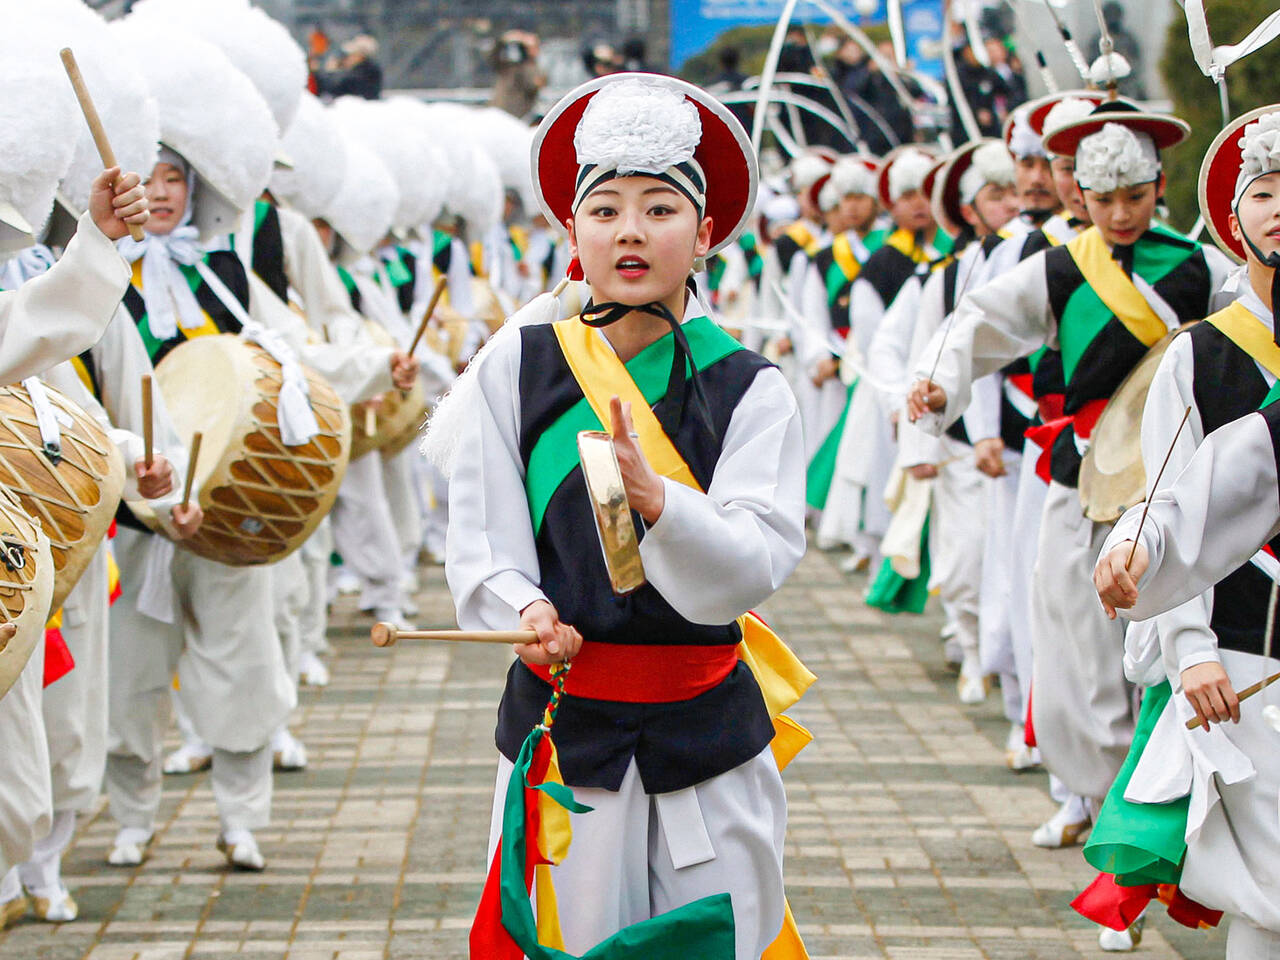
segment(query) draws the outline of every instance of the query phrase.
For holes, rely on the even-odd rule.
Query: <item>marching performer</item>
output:
[[[849,290],[848,320],[851,339],[846,339],[845,379],[851,383],[856,371],[855,358],[867,357],[885,314],[921,264],[935,260],[951,250],[950,240],[934,222],[926,180],[939,164],[931,155],[913,146],[890,152],[877,171],[876,191],[881,204],[891,217],[894,225],[876,251],[865,262]],[[853,571],[868,566],[876,555],[890,519],[883,495],[897,452],[891,420],[898,401],[867,383],[868,389],[855,389],[844,423],[834,473],[817,536],[822,543],[849,543],[854,550],[845,567]]]
[[[1182,866],[1179,888],[1195,901],[1233,916],[1227,958],[1280,956],[1280,890],[1270,866],[1280,854],[1280,822],[1277,818],[1280,766],[1273,760],[1279,731],[1264,712],[1266,696],[1241,704],[1235,692],[1276,670],[1271,655],[1274,583],[1280,575],[1271,546],[1218,577],[1207,592],[1176,607],[1160,601],[1160,591],[1141,589],[1141,619],[1154,613],[1159,646],[1151,651],[1130,650],[1130,659],[1145,653],[1150,672],[1172,684],[1172,693],[1123,795],[1141,805],[1191,797],[1185,832],[1170,838],[1180,849],[1156,851]],[[1213,234],[1234,257],[1246,259],[1247,276],[1239,299],[1170,343],[1151,384],[1142,424],[1143,457],[1148,477],[1154,479],[1168,454],[1167,479],[1186,469],[1176,488],[1206,479],[1197,448],[1213,457],[1205,436],[1245,417],[1256,432],[1258,418],[1248,415],[1276,398],[1280,363],[1275,302],[1280,243],[1280,105],[1271,105],[1234,120],[1217,138],[1204,159],[1200,184],[1202,211]],[[1273,525],[1262,522],[1246,535],[1231,524],[1194,530],[1204,488],[1189,487],[1195,496],[1181,502],[1187,523],[1175,530],[1163,526],[1168,502],[1156,509],[1157,492],[1152,490],[1152,525],[1129,573],[1125,569],[1135,532],[1132,516],[1125,515],[1111,537],[1094,577],[1105,603],[1129,607],[1108,596],[1106,578],[1136,583],[1154,553],[1183,554],[1199,542],[1210,559],[1221,556],[1221,546],[1251,543]],[[1173,778],[1152,775],[1153,764],[1184,772]],[[1276,489],[1264,487],[1248,497],[1276,501]],[[1165,578],[1178,564],[1173,564],[1150,565]],[[1217,461],[1229,473],[1238,467]],[[1191,719],[1204,727],[1188,730]],[[1123,834],[1122,814],[1115,827]]]
[[[573,659],[554,725],[562,779],[593,812],[575,816],[569,857],[551,871],[557,894],[574,907],[560,916],[565,950],[581,954],[625,927],[718,894],[731,895],[732,929],[725,957],[758,958],[783,927],[782,854],[786,799],[769,745],[772,731],[756,680],[734,652],[741,636],[733,621],[779,587],[803,554],[803,438],[795,404],[783,375],[703,318],[686,285],[695,260],[730,242],[750,214],[757,175],[748,139],[732,115],[703,91],[671,78],[625,74],[601,78],[571,92],[544,120],[533,145],[537,187],[548,218],[567,226],[575,262],[592,288],[581,318],[554,324],[555,301],[540,297],[500,330],[446,403],[466,402],[469,419],[450,440],[443,416],[428,433],[427,447],[457,445],[451,480],[447,576],[463,627],[531,628],[538,640],[518,647],[499,711],[498,829],[507,780],[523,738],[540,721],[553,689],[551,667]],[[601,425],[612,434],[631,506],[644,521],[640,552],[648,582],[624,600],[615,597],[606,578],[572,430]]]
[[[147,206],[139,175],[112,168],[97,174],[86,193],[86,208],[60,262],[19,287],[0,290],[0,380],[9,384],[44,372],[90,346],[105,330],[128,283],[128,268],[111,242],[147,221]],[[49,213],[58,181],[72,162],[80,118],[50,44],[32,42],[48,25],[36,21],[43,13],[10,14],[0,60],[0,90],[11,92],[38,88],[49,92],[38,110],[14,113],[0,131],[0,250],[6,258],[31,245]],[[43,644],[42,639],[13,685],[0,699],[0,821],[0,929],[18,920],[29,908],[15,866],[29,859],[38,843],[48,838],[53,825],[50,757],[42,712]],[[4,641],[13,639],[14,626],[0,628]]]
[[[985,538],[989,475],[1001,472],[1003,444],[999,419],[980,403],[974,403],[941,439],[925,435],[911,423],[900,423],[898,464],[919,480],[934,479],[929,529],[931,577],[955,627],[962,658],[957,690],[961,703],[978,704],[986,697],[986,681],[979,655],[979,598],[984,555],[973,548]],[[937,330],[946,323],[974,272],[979,271],[986,254],[1001,238],[998,232],[1018,213],[1013,194],[1015,171],[1012,156],[1000,140],[974,141],[956,150],[936,175],[932,199],[935,220],[953,227],[956,258],[930,274],[920,293],[912,345],[913,363],[932,362],[919,355]]]
[[[1085,518],[1075,486],[1082,450],[1110,394],[1151,345],[1180,323],[1210,314],[1230,266],[1221,255],[1151,223],[1163,183],[1158,150],[1183,140],[1188,126],[1173,117],[1144,113],[1122,102],[1107,102],[1083,120],[1061,127],[1045,138],[1048,151],[1075,154],[1075,175],[1095,224],[1068,243],[1033,256],[962,300],[952,324],[940,331],[923,356],[937,358],[937,374],[929,381],[929,366],[919,364],[907,407],[913,420],[939,413],[920,422],[935,434],[959,416],[969,402],[970,382],[1046,345],[1061,349],[1066,383],[1065,415],[1053,425],[1059,432],[1051,447],[1052,480],[1044,509],[1032,592],[1034,664],[1033,711],[1037,741],[1046,765],[1073,793],[1099,803],[1124,760],[1133,728],[1129,694],[1118,656],[1123,632],[1078,596],[1106,530]]]
[[[110,750],[106,777],[112,815],[120,826],[107,862],[124,866],[140,864],[154,832],[161,791],[161,726],[175,669],[180,682],[179,694],[197,735],[213,748],[211,782],[221,824],[217,844],[234,867],[260,871],[266,864],[252,833],[269,822],[272,785],[270,739],[296,702],[275,625],[270,578],[251,568],[222,565],[182,550],[124,517],[116,540],[125,593],[112,609]],[[206,249],[200,239],[229,231],[266,184],[278,138],[270,110],[252,85],[217,49],[171,23],[131,16],[111,25],[119,38],[151,47],[154,55],[139,64],[159,104],[163,150],[147,185],[153,214],[144,242],[125,241],[124,250],[135,262],[133,286],[124,299],[153,364],[191,337],[260,328],[260,317],[302,323],[263,286],[255,288],[235,252]],[[227,109],[223,125],[197,107],[205,91],[217,89]]]

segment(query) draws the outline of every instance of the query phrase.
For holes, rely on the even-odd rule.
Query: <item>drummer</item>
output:
[[[252,833],[269,823],[272,788],[270,739],[296,702],[274,621],[271,581],[257,569],[224,565],[181,550],[122,513],[117,542],[124,594],[111,610],[111,730],[106,780],[112,816],[121,827],[107,856],[110,864],[130,867],[141,862],[153,836],[161,792],[161,737],[173,675],[178,674],[181,700],[198,735],[213,748],[211,783],[221,825],[216,844],[235,869],[262,870],[266,862]],[[206,247],[217,229],[229,229],[266,185],[278,139],[269,108],[251,84],[198,40],[178,27],[145,20],[134,14],[113,26],[138,42],[166,50],[166,57],[149,58],[139,65],[152,86],[168,88],[160,103],[161,143],[181,139],[183,153],[165,145],[146,185],[153,215],[144,242],[122,241],[122,250],[134,263],[133,283],[124,300],[154,364],[191,337],[242,331],[245,322],[302,326],[302,321],[262,286],[255,288],[235,252]],[[196,131],[184,105],[198,105],[213,87],[223,95],[225,124],[203,114]]]
[[[1174,737],[1152,737],[1145,753],[1160,757],[1163,770],[1186,764],[1195,771],[1184,785],[1192,799],[1180,888],[1191,898],[1234,917],[1226,953],[1229,958],[1280,955],[1280,889],[1271,866],[1280,858],[1280,826],[1276,814],[1280,767],[1275,758],[1276,732],[1262,715],[1265,697],[1241,705],[1234,692],[1275,671],[1275,661],[1265,657],[1271,613],[1267,599],[1280,572],[1273,555],[1280,541],[1274,541],[1239,566],[1221,573],[1208,591],[1181,605],[1143,603],[1142,617],[1163,609],[1154,622],[1160,643],[1134,671],[1150,668],[1173,684]],[[1155,479],[1167,454],[1166,483],[1188,467],[1208,435],[1243,417],[1258,426],[1250,414],[1276,397],[1280,367],[1275,298],[1280,245],[1275,229],[1280,215],[1280,105],[1270,105],[1231,122],[1214,142],[1201,165],[1200,194],[1205,222],[1224,249],[1247,263],[1248,277],[1238,300],[1171,342],[1150,385],[1142,423],[1143,458],[1147,477]],[[1135,556],[1133,573],[1123,574],[1135,531],[1132,515],[1124,517],[1107,543],[1124,540],[1101,557],[1095,579],[1105,600],[1123,608],[1107,595],[1108,578],[1138,581],[1147,556]],[[1153,501],[1151,536],[1144,532],[1143,543],[1158,542],[1167,556],[1204,537],[1228,542],[1250,542],[1273,525],[1263,522],[1244,535],[1216,525],[1198,532],[1164,529]],[[1185,503],[1189,515],[1206,489],[1190,485],[1205,478],[1198,463],[1177,485],[1195,492]],[[1190,718],[1223,725],[1210,735],[1184,730]],[[1275,503],[1276,491],[1265,483],[1257,498]],[[1145,786],[1136,772],[1125,795]],[[1229,463],[1224,471],[1249,473],[1244,463]],[[1223,771],[1235,770],[1224,783]]]
[[[138,175],[113,168],[102,172],[92,183],[87,210],[80,219],[77,232],[61,259],[46,272],[15,289],[0,291],[0,367],[7,383],[38,375],[53,365],[71,358],[73,349],[86,346],[101,333],[127,283],[127,267],[109,242],[127,235],[129,224],[142,225],[147,221],[146,198]],[[17,867],[39,849],[53,865],[52,875],[31,876],[43,920],[75,919],[75,907],[56,870],[68,821],[74,825],[74,813],[50,820],[50,802],[64,801],[58,811],[67,810],[65,794],[52,795],[42,708],[43,647],[40,643],[10,692],[0,698],[0,783],[26,786],[0,792],[0,930],[17,921],[29,909]],[[23,331],[63,329],[58,336],[30,338]],[[0,625],[0,639],[13,639],[14,625]],[[8,193],[12,186],[0,182],[0,193]],[[6,221],[5,230],[26,228]],[[15,135],[22,129],[19,123],[10,128]]]
[[[1034,724],[1045,764],[1074,793],[1098,804],[1125,758],[1133,727],[1129,695],[1119,657],[1124,632],[1100,614],[1088,616],[1089,572],[1106,529],[1084,517],[1075,487],[1082,447],[1109,395],[1149,347],[1180,322],[1206,316],[1230,269],[1224,257],[1151,222],[1164,184],[1158,149],[1181,142],[1189,128],[1176,118],[1142,112],[1123,102],[1107,102],[1079,121],[1060,127],[1045,139],[1052,154],[1075,154],[1075,176],[1095,225],[1068,243],[1033,256],[961,301],[952,326],[939,333],[922,357],[938,358],[933,379],[922,362],[907,402],[910,416],[937,433],[968,405],[970,382],[1046,345],[1062,348],[1066,383],[1065,413],[1051,447],[1052,480],[1044,509],[1032,592],[1034,669],[1037,679],[1033,696]]]

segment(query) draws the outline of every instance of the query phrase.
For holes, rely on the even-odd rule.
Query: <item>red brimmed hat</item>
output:
[[[887,210],[893,205],[889,195],[889,174],[894,164],[905,155],[910,152],[920,153],[937,161],[927,175],[922,190],[928,195],[927,187],[930,182],[929,175],[935,175],[942,162],[938,160],[932,150],[917,144],[902,144],[890,150],[881,160],[877,173],[877,196],[883,208]]]
[[[994,138],[984,138],[967,142],[948,155],[926,178],[933,216],[936,223],[952,234],[956,233],[965,222],[961,213],[962,199],[960,195],[961,180],[974,161],[975,153],[984,145],[1002,142]]]
[[[1242,137],[1247,126],[1265,116],[1280,112],[1280,104],[1271,104],[1253,110],[1234,119],[1217,135],[1207,151],[1200,169],[1197,192],[1201,213],[1207,228],[1217,245],[1241,263],[1246,259],[1245,245],[1231,236],[1229,217],[1233,211],[1238,180],[1242,165]]]
[[[1186,140],[1191,128],[1184,120],[1165,114],[1146,112],[1124,100],[1104,100],[1087,118],[1065,125],[1049,133],[1043,142],[1048,153],[1067,157],[1075,155],[1081,141],[1092,134],[1100,132],[1107,123],[1116,123],[1150,136],[1158,150],[1164,150]]]
[[[1096,106],[1106,100],[1107,96],[1104,91],[1085,89],[1076,89],[1053,93],[1021,105],[1017,110],[1011,111],[1004,124],[1002,133],[1006,146],[1010,143],[1016,116],[1023,115],[1029,128],[1037,135],[1043,136],[1045,120],[1054,107],[1063,101],[1069,99],[1087,100]]]
[[[533,184],[538,203],[547,220],[562,229],[572,214],[580,167],[575,146],[575,134],[589,103],[601,89],[627,79],[664,87],[682,94],[697,110],[702,132],[693,156],[705,177],[705,215],[712,219],[710,256],[734,240],[751,215],[758,183],[758,165],[748,135],[734,115],[713,96],[698,87],[673,77],[638,73],[620,73],[594,79],[572,90],[545,115],[532,140],[531,157]]]

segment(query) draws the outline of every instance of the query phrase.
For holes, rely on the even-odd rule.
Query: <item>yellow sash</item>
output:
[[[840,234],[833,242],[832,248],[833,258],[839,266],[844,276],[851,279],[858,276],[861,266],[853,252],[851,243],[846,234]]]
[[[1280,377],[1280,347],[1275,344],[1272,331],[1244,305],[1237,301],[1206,319],[1238,347],[1275,376]]]
[[[1068,242],[1066,246],[1085,280],[1105,305],[1137,339],[1147,346],[1152,346],[1169,332],[1166,324],[1155,312],[1130,278],[1113,258],[1111,250],[1096,227],[1090,227]]]
[[[562,351],[590,406],[607,429],[611,424],[609,409],[613,395],[631,404],[632,420],[643,452],[657,473],[701,492],[701,488],[684,459],[668,437],[620,358],[595,332],[576,317],[556,322],[553,327]],[[782,640],[752,612],[738,619],[743,638],[738,648],[739,657],[751,669],[760,688],[776,731],[771,746],[780,770],[814,737],[800,724],[783,715],[783,711],[796,704],[816,678]],[[776,941],[764,952],[762,960],[807,960],[807,954],[788,904],[783,928]]]
[[[812,256],[816,251],[816,238],[804,223],[798,221],[785,228],[784,233],[792,239],[807,255]]]

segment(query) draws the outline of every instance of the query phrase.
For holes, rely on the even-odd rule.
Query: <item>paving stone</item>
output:
[[[66,878],[81,906],[81,920],[58,928],[25,921],[0,937],[2,960],[465,960],[470,919],[482,887],[495,764],[493,721],[510,655],[500,647],[403,643],[390,651],[374,650],[367,641],[369,622],[344,598],[331,614],[331,687],[302,689],[292,728],[309,749],[309,769],[276,776],[273,825],[257,835],[270,864],[264,874],[231,873],[212,845],[218,828],[207,775],[167,777],[158,834],[147,863],[137,869],[110,868],[102,860],[115,829],[103,805],[82,820],[65,864]],[[980,707],[961,707],[942,659],[938,615],[889,617],[862,604],[867,578],[842,576],[832,558],[813,549],[789,584],[761,611],[821,678],[794,714],[817,738],[786,772],[790,809],[787,862],[789,898],[813,960],[888,958],[899,960],[1075,960],[1101,957],[1093,927],[1069,909],[1069,902],[1093,877],[1077,850],[1043,851],[1030,845],[1030,831],[1053,810],[1043,772],[1012,775],[1003,765],[1004,724],[997,690]],[[1154,915],[1138,957],[1207,960],[1223,956],[1225,933],[1188,931]],[[423,571],[422,625],[450,626],[448,598],[440,567]]]

